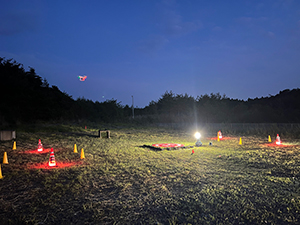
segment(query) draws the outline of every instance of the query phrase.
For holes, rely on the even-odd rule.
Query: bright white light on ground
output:
[[[200,139],[201,135],[199,132],[196,132],[195,134],[195,138],[198,139]]]

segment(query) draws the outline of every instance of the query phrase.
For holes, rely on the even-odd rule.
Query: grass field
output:
[[[239,145],[239,136],[232,136],[223,141],[210,140],[208,134],[201,139],[204,146],[171,150],[156,151],[146,146],[156,143],[179,143],[190,147],[196,143],[193,134],[185,131],[148,128],[111,128],[111,139],[97,138],[97,129],[84,129],[73,126],[49,126],[27,132],[17,131],[17,149],[12,151],[13,141],[0,142],[0,154],[7,152],[9,164],[0,164],[4,178],[0,180],[0,208],[1,224],[172,224],[300,224],[300,140],[284,138],[282,147],[267,143],[269,137],[242,136],[243,144]],[[49,148],[54,149],[57,168],[48,168]],[[38,139],[42,140],[46,152],[38,154],[36,152]],[[86,159],[80,159],[80,151],[83,147]],[[74,143],[78,148],[78,153],[73,153]],[[214,144],[209,146],[210,141]],[[193,148],[195,153],[191,154]]]

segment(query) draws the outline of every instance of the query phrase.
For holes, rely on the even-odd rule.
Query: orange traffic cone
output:
[[[77,146],[78,145],[74,144],[74,153],[78,153],[77,148]]]
[[[7,152],[4,152],[3,163],[4,164],[8,164],[8,161]]]
[[[195,152],[193,148],[192,150],[192,154],[191,154],[192,156]]]
[[[0,166],[0,179],[3,179],[1,167],[1,163]]]
[[[55,155],[54,157],[54,152],[53,148],[51,148],[50,157],[49,156],[49,161],[48,165],[52,167],[52,166],[56,166]]]
[[[81,154],[80,159],[84,159],[85,157],[83,147],[81,150]]]
[[[239,141],[239,145],[242,145],[242,138],[240,137]]]
[[[272,142],[271,139],[270,134],[268,137],[268,142]]]
[[[43,151],[43,146],[40,139],[39,138],[38,147],[37,151],[39,152]]]
[[[13,146],[12,150],[16,150],[16,142],[15,140]]]

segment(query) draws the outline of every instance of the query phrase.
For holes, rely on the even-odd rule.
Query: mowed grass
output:
[[[208,136],[201,139],[203,146],[183,149],[155,151],[145,146],[157,143],[179,143],[189,146],[196,144],[193,134],[178,130],[127,128],[111,128],[111,139],[97,138],[97,129],[85,129],[69,126],[57,126],[50,129],[37,129],[33,132],[17,132],[17,150],[12,150],[12,141],[1,142],[0,151],[1,156],[7,151],[9,164],[1,165],[3,177],[0,181],[0,212],[2,224],[300,224],[300,149],[298,140],[282,140],[289,145],[282,146],[268,145],[267,137],[242,136],[243,144],[239,145],[239,135],[222,141],[211,140]],[[49,151],[41,154],[31,154],[37,147],[39,138],[46,149],[54,148],[55,157],[59,167],[50,169],[44,166],[49,161]],[[86,159],[80,159],[80,151],[83,147]],[[78,153],[73,153],[74,143],[78,148]],[[210,141],[214,144],[209,146]],[[195,153],[191,154],[193,148]]]

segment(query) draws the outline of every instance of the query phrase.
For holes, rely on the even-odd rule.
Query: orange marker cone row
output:
[[[16,141],[14,141],[13,146],[13,148],[11,149],[16,150]]]
[[[1,167],[1,163],[0,166],[0,179],[3,179]]]
[[[84,159],[85,157],[83,147],[81,150],[81,154],[80,159]]]
[[[78,145],[74,144],[74,153],[78,153],[77,148],[77,146]]]
[[[3,163],[4,164],[8,164],[8,161],[7,152],[4,152]]]
[[[53,148],[51,148],[50,157],[49,156],[49,161],[48,165],[52,167],[55,166],[56,166],[55,155],[54,157],[54,152]]]

